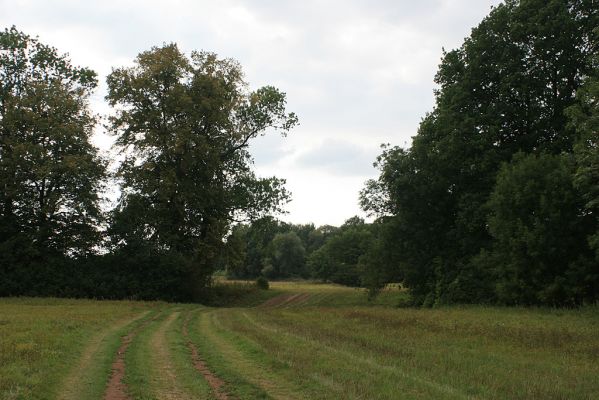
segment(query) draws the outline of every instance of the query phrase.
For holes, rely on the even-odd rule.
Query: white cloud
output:
[[[290,221],[338,224],[358,212],[357,197],[366,177],[377,175],[371,165],[380,142],[408,145],[421,119],[433,106],[433,78],[440,59],[442,46],[450,50],[458,45],[499,0],[335,0],[328,1],[224,0],[219,2],[186,0],[114,0],[92,1],[62,0],[0,0],[0,27],[13,25],[70,55],[75,64],[91,67],[100,74],[101,85],[91,101],[96,112],[106,113],[104,78],[111,68],[130,64],[138,53],[165,42],[177,42],[184,51],[203,49],[240,60],[251,87],[273,84],[287,93],[289,109],[299,115],[301,125],[286,138],[268,135],[257,140],[252,147],[258,174],[285,177],[295,197],[285,218]],[[111,139],[99,132],[93,141],[105,150],[111,145]]]

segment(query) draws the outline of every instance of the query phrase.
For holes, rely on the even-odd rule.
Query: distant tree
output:
[[[594,260],[585,239],[596,223],[591,216],[584,213],[584,203],[573,185],[574,161],[570,155],[526,155],[518,152],[512,162],[503,166],[497,178],[497,184],[489,200],[489,230],[494,239],[492,250],[483,252],[482,259],[497,271],[496,288],[499,300],[509,304],[581,304],[584,300],[593,301],[599,297],[599,265]]]
[[[89,255],[100,238],[99,228],[102,221],[99,196],[105,176],[105,164],[89,140],[97,119],[90,111],[88,105],[89,96],[97,84],[95,71],[85,68],[73,67],[65,55],[12,27],[0,33],[0,264],[27,269],[27,261],[36,261],[47,270],[51,268],[49,259]]]
[[[141,242],[156,252],[182,254],[189,262],[189,274],[185,282],[191,297],[201,296],[203,287],[209,284],[212,271],[223,244],[223,238],[233,220],[256,218],[265,214],[279,211],[288,198],[281,179],[274,178],[258,179],[251,169],[252,159],[247,149],[251,140],[272,128],[284,134],[296,124],[298,118],[285,112],[285,94],[268,85],[253,92],[248,91],[239,63],[228,59],[219,59],[213,53],[193,52],[190,59],[181,53],[174,43],[140,53],[133,67],[115,69],[108,77],[108,101],[116,110],[110,128],[124,157],[118,173],[122,181],[122,194],[114,218],[114,243],[118,248]]]
[[[267,216],[253,221],[249,224],[248,231],[246,235],[246,261],[245,268],[238,273],[237,277],[246,279],[255,278],[261,275],[265,266],[264,261],[269,258],[270,250],[270,245],[275,236],[279,233],[287,232],[287,226],[271,216]]]
[[[308,260],[308,267],[313,277],[322,280],[352,286],[361,286],[361,272],[358,264],[360,259],[368,250],[372,243],[373,237],[370,225],[364,223],[364,220],[357,217],[354,217],[347,220],[345,224],[334,234],[318,250],[314,251]]]
[[[306,277],[305,260],[305,249],[300,239],[295,232],[278,233],[273,239],[270,245],[270,254],[264,264],[263,274],[270,278]]]
[[[372,238],[365,252],[359,257],[357,268],[359,272],[361,285],[368,289],[369,298],[373,298],[390,282],[400,282],[404,281],[404,277],[402,273],[406,268],[400,268],[397,262],[400,258],[396,252],[401,251],[401,246],[396,246],[391,249],[387,247],[394,230],[391,225],[394,221],[387,221],[384,217],[379,219],[372,223],[369,228],[372,234]]]

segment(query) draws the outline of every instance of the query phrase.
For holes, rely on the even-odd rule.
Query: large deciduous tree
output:
[[[153,252],[180,254],[187,261],[191,296],[201,295],[201,288],[207,285],[214,262],[231,221],[243,218],[255,218],[270,212],[276,212],[288,198],[281,179],[274,178],[258,179],[251,169],[252,159],[247,149],[250,141],[268,130],[277,130],[284,134],[298,122],[296,116],[285,112],[286,95],[270,85],[249,92],[238,63],[229,59],[220,59],[213,53],[193,52],[188,59],[174,43],[140,53],[133,67],[115,69],[108,77],[108,102],[117,110],[109,125],[125,158],[118,171],[122,184],[122,195],[115,216],[112,231],[117,247],[149,246]]]
[[[599,294],[599,268],[586,241],[586,237],[596,223],[590,214],[584,212],[584,201],[574,186],[573,180],[575,167],[574,158],[571,154],[558,155],[517,153],[512,161],[503,165],[497,177],[497,182],[488,202],[489,214],[489,231],[494,240],[490,251],[483,251],[479,261],[495,272],[495,285],[498,301],[509,304],[532,304],[569,305],[580,304],[587,300],[592,302]]]
[[[472,32],[459,49],[445,53],[436,76],[436,108],[423,119],[410,149],[387,148],[380,158],[381,175],[378,180],[369,182],[363,193],[363,207],[369,211],[391,215],[389,227],[394,231],[387,247],[398,249],[395,264],[401,266],[406,285],[411,287],[417,303],[430,304],[449,302],[494,302],[493,274],[480,263],[479,251],[490,247],[494,239],[488,229],[488,199],[494,188],[500,166],[518,152],[555,154],[571,152],[579,134],[568,122],[565,110],[575,102],[575,95],[583,80],[595,67],[590,59],[599,51],[596,28],[599,24],[599,14],[596,2],[589,0],[508,0],[495,8]]]
[[[105,172],[105,164],[99,157],[95,148],[89,140],[97,119],[89,110],[88,101],[90,93],[97,86],[96,75],[92,70],[72,66],[67,57],[58,53],[56,49],[43,44],[12,27],[0,33],[0,260],[3,268],[27,269],[31,262],[49,265],[49,258],[63,258],[89,254],[98,242],[101,218],[99,195]]]

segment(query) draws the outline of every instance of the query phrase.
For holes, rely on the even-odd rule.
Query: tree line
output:
[[[413,304],[428,306],[457,303],[570,306],[597,302],[599,294],[599,6],[591,0],[509,0],[493,9],[458,49],[444,53],[436,77],[435,108],[423,118],[410,148],[385,145],[375,164],[381,175],[367,182],[359,197],[362,209],[376,219],[371,224],[354,217],[339,228],[277,224],[272,221],[234,228],[228,248],[234,249],[226,267],[231,276],[245,278],[264,274],[272,278],[305,277],[367,288],[372,296],[389,282],[399,282],[410,291]]]
[[[352,217],[339,227],[328,225],[316,227],[312,224],[291,224],[276,220],[272,217],[265,217],[248,224],[236,224],[227,238],[225,247],[218,268],[224,271],[229,279],[254,279],[261,276],[271,279],[308,279],[359,287],[365,286],[363,279],[365,269],[364,256],[371,247],[376,234],[377,225],[365,223],[362,218]]]
[[[429,305],[453,303],[494,303],[514,305],[575,305],[596,302],[599,296],[599,8],[594,0],[508,0],[495,8],[471,33],[460,48],[444,53],[435,80],[437,86],[435,108],[423,118],[411,147],[386,146],[376,162],[381,175],[367,183],[361,194],[362,208],[376,217],[381,227],[381,249],[387,261],[375,260],[368,266],[373,290],[390,281],[400,281],[410,289],[416,304]]]
[[[65,55],[12,27],[0,33],[0,212],[0,296],[29,295],[157,299],[187,301],[205,299],[224,237],[233,221],[256,218],[278,211],[290,199],[283,180],[274,177],[258,179],[252,170],[252,159],[247,149],[250,142],[267,130],[276,130],[284,135],[298,122],[295,114],[285,112],[286,94],[269,85],[250,92],[238,62],[206,52],[193,52],[189,58],[172,43],[140,53],[131,67],[114,68],[107,78],[108,93],[105,99],[113,110],[104,123],[108,132],[115,138],[120,162],[115,173],[108,173],[110,160],[102,158],[89,140],[101,118],[90,111],[90,95],[97,85],[97,74],[90,69],[73,66]],[[101,207],[106,186],[120,184],[120,196],[113,210],[104,213]]]
[[[102,159],[88,140],[99,119],[89,110],[89,95],[98,83],[94,71],[72,66],[66,57],[11,27],[0,36],[0,295],[26,294],[200,300],[208,295],[212,272],[223,268],[231,278],[309,278],[368,288],[372,296],[389,282],[398,282],[410,291],[414,304],[429,306],[454,303],[571,306],[596,302],[599,298],[599,9],[595,0],[507,0],[489,13],[458,49],[444,53],[436,75],[435,108],[423,118],[409,148],[385,145],[376,161],[379,177],[368,181],[360,195],[360,206],[375,219],[371,224],[354,217],[339,227],[285,224],[271,217],[290,199],[282,179],[255,177],[247,144],[270,128],[285,134],[297,123],[296,115],[285,110],[285,94],[270,85],[250,92],[237,62],[200,51],[185,57],[173,43],[140,53],[132,67],[115,69],[108,77],[108,103],[114,109],[104,126],[115,138],[121,161],[114,176],[108,173],[109,160]],[[102,190],[112,178],[122,186],[117,206],[106,213],[101,210]]]

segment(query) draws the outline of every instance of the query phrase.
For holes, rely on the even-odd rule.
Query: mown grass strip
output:
[[[41,298],[0,298],[0,399],[5,400],[23,399],[32,400],[44,400],[57,398],[63,389],[63,385],[75,365],[79,362],[88,342],[98,331],[103,330],[117,321],[132,317],[150,309],[160,307],[160,303],[152,303],[121,301],[105,301]]]
[[[62,388],[57,396],[57,400],[89,400],[101,398],[105,390],[107,382],[110,376],[111,368],[115,353],[120,345],[120,337],[124,335],[131,330],[135,323],[142,320],[150,314],[150,311],[145,311],[136,316],[118,321],[113,325],[95,335],[88,343],[79,361],[73,365],[70,374],[64,382]]]
[[[191,312],[199,306],[187,306],[180,312],[178,317],[169,326],[165,333],[165,339],[171,358],[172,367],[181,387],[185,388],[186,393],[193,399],[203,400],[214,399],[211,388],[207,381],[201,376],[197,372],[194,368],[187,342],[188,340],[184,334],[184,325],[190,316]]]
[[[168,317],[172,311],[172,308],[167,308],[137,329],[124,355],[125,372],[123,381],[126,386],[127,393],[132,399],[155,400],[159,400],[156,394],[156,385],[154,367],[152,358],[153,354],[149,349],[149,342],[152,335]]]
[[[433,390],[423,392],[424,395],[437,398],[460,399],[468,399],[468,395],[453,387],[401,370],[396,366],[382,365],[370,358],[359,357],[358,353],[331,346],[319,341],[310,339],[296,334],[259,323],[244,312],[243,317],[253,326],[267,333],[263,334],[253,332],[263,339],[268,336],[279,337],[284,336],[290,348],[312,348],[305,350],[311,353],[317,351],[320,356],[324,358],[325,354],[329,354],[330,363],[323,359],[323,365],[335,365],[340,372],[343,365],[350,366],[355,372],[356,381],[363,377],[376,375],[377,379],[385,374],[391,375],[384,385],[372,385],[380,391],[379,395],[384,394],[384,388],[389,387],[390,391],[389,395],[393,396],[401,387],[393,388],[388,385],[389,381],[402,382],[402,385],[414,390],[419,387],[423,389],[427,388]],[[328,379],[322,379],[323,375],[318,374],[312,375],[330,387],[339,388],[345,387],[346,382],[333,383],[331,375]],[[362,390],[356,386],[356,393],[344,393],[351,396],[358,395]],[[372,375],[373,370],[378,372]]]
[[[376,369],[375,365],[382,365],[457,390],[465,396],[478,398],[521,399],[587,399],[599,391],[599,350],[599,341],[596,330],[599,314],[592,311],[553,312],[542,310],[479,308],[451,308],[439,310],[372,308],[326,308],[251,310],[243,311],[267,332],[255,337],[258,328],[248,327],[248,321],[241,321],[230,328],[238,333],[252,338],[266,348],[275,349],[278,343],[288,341],[277,338],[288,334],[313,343],[314,352],[325,353],[328,348],[341,351],[368,361],[371,365],[363,365],[363,371]],[[284,356],[292,357],[294,352],[286,348],[301,348],[301,344],[291,342],[281,348]],[[341,363],[331,363],[331,369],[343,368]]]
[[[211,311],[205,310],[193,313],[190,323],[189,337],[197,348],[202,358],[213,372],[225,381],[225,389],[234,396],[241,399],[266,399],[277,398],[262,387],[267,377],[262,375],[261,365],[250,362],[238,351],[228,344],[214,332],[214,326],[209,322]],[[236,344],[243,346],[243,341]]]
[[[225,389],[226,383],[219,377],[212,372],[200,355],[197,348],[190,338],[189,333],[189,322],[191,318],[191,314],[188,314],[183,325],[183,336],[186,341],[189,354],[193,365],[197,372],[201,375],[211,388],[212,395],[218,400],[229,400],[233,398]]]

